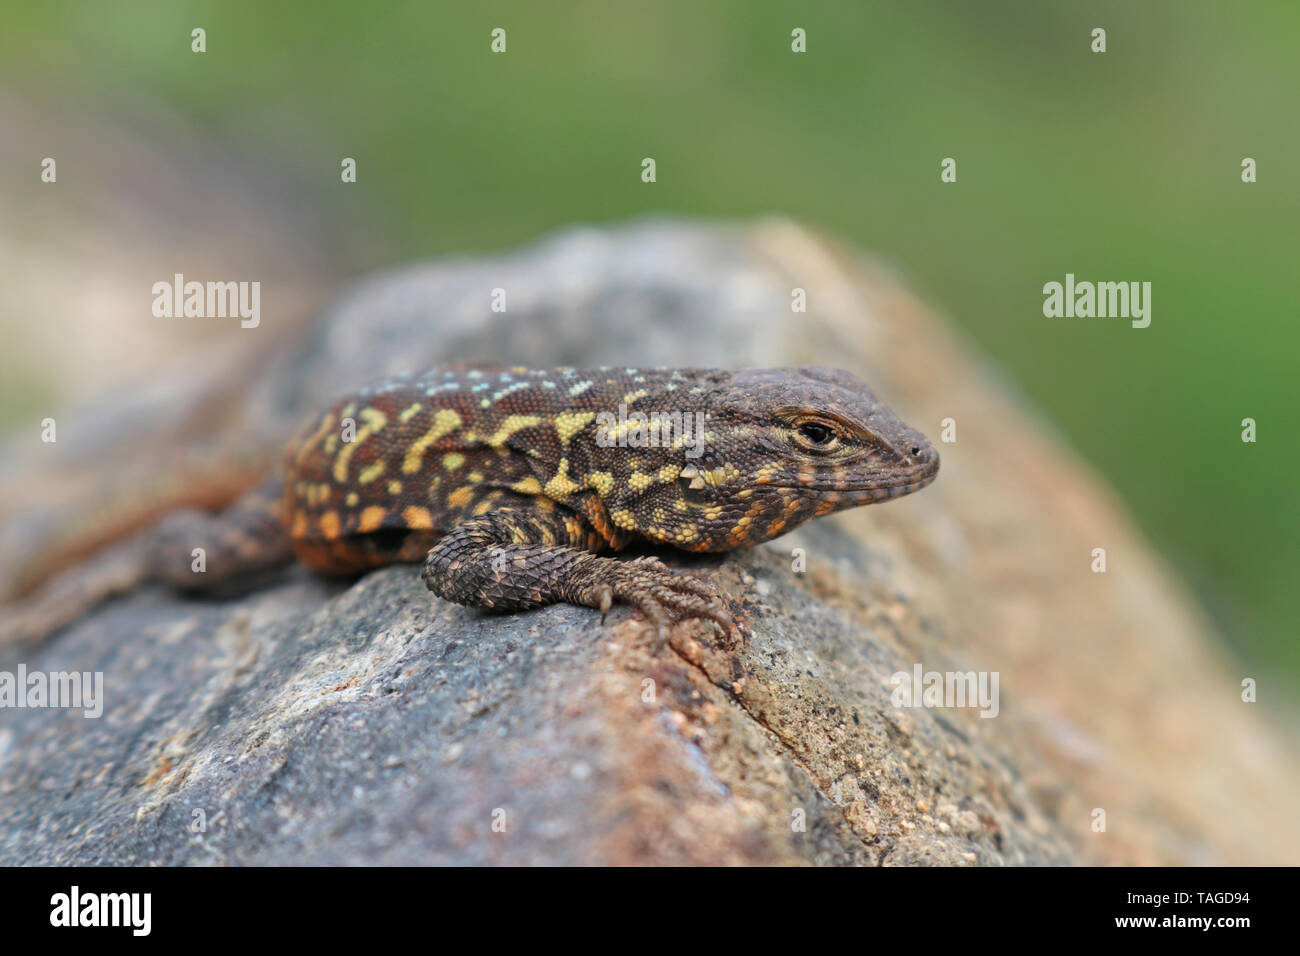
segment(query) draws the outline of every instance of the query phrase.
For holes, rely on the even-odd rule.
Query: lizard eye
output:
[[[810,443],[817,446],[828,447],[834,442],[837,436],[834,430],[821,422],[809,421],[798,426],[798,433]]]

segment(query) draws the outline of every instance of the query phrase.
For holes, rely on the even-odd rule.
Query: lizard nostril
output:
[[[920,448],[913,447],[911,450],[911,456],[915,458],[920,455]]]

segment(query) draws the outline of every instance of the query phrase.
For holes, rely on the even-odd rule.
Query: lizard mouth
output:
[[[906,472],[883,480],[879,479],[856,486],[838,486],[831,484],[791,484],[785,485],[817,496],[836,495],[839,501],[848,505],[870,503],[904,496],[923,489],[936,479],[939,468],[937,456]]]
[[[841,492],[846,500],[856,500],[871,502],[900,497],[919,491],[933,482],[937,476],[937,468],[927,473],[914,477],[907,477],[891,483],[859,489],[852,489]]]
[[[920,490],[932,483],[936,479],[939,469],[940,461],[938,453],[932,446],[923,445],[918,449],[913,449],[913,454],[910,459],[911,467],[901,474],[895,475],[882,482],[873,482],[860,489],[849,489],[844,496],[850,500],[869,502],[905,496]]]
[[[856,486],[849,486],[821,483],[784,482],[774,486],[789,488],[814,497],[836,495],[838,500],[847,505],[871,503],[903,496],[919,491],[933,482],[937,476],[939,466],[937,454],[908,471],[885,479],[878,479]],[[713,490],[693,467],[687,467],[679,476],[676,483],[683,498],[689,505],[704,506],[714,504]]]

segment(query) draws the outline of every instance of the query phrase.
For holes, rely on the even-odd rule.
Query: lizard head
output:
[[[695,551],[728,550],[769,540],[821,515],[912,493],[933,482],[939,467],[939,454],[925,437],[895,416],[858,377],[837,369],[806,367],[746,370],[714,376],[678,393],[683,411],[688,412],[686,438],[661,449],[652,460],[660,475],[676,477],[627,489],[622,513],[636,515],[636,530],[652,540]],[[697,434],[691,439],[690,422],[697,423]]]

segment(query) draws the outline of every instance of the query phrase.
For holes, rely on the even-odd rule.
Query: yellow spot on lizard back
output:
[[[428,431],[409,446],[404,457],[402,469],[405,474],[414,474],[421,470],[425,451],[437,441],[462,425],[462,418],[455,409],[441,409],[433,416],[433,422]]]
[[[530,476],[517,482],[511,486],[512,490],[520,493],[532,495],[538,495],[542,494],[542,486],[536,477]]]
[[[547,482],[544,488],[544,494],[553,499],[562,499],[580,490],[582,486],[571,480],[568,475],[569,460],[565,458],[560,460],[556,474]]]
[[[585,412],[566,412],[555,416],[553,423],[559,438],[562,444],[567,444],[573,436],[594,419],[597,414],[593,411]]]
[[[369,484],[382,475],[386,468],[386,462],[381,459],[364,468],[358,475],[358,482],[361,484]]]
[[[517,415],[509,415],[501,424],[495,433],[487,438],[487,444],[496,447],[502,446],[516,431],[539,424],[544,420],[540,416],[530,415]]]
[[[422,406],[420,403],[416,402],[406,408],[399,414],[398,419],[402,424],[406,424],[421,410]]]
[[[366,408],[359,413],[363,423],[357,430],[353,441],[347,443],[340,449],[334,462],[333,473],[334,480],[341,485],[348,481],[348,469],[351,458],[359,446],[370,437],[384,428],[388,421],[387,416],[380,410],[373,408]]]
[[[448,495],[447,502],[450,507],[463,507],[469,505],[473,498],[473,490],[471,486],[463,486],[456,489]]]
[[[615,481],[611,473],[602,471],[588,473],[586,480],[587,486],[593,488],[603,497],[609,495],[613,490],[615,486]]]

